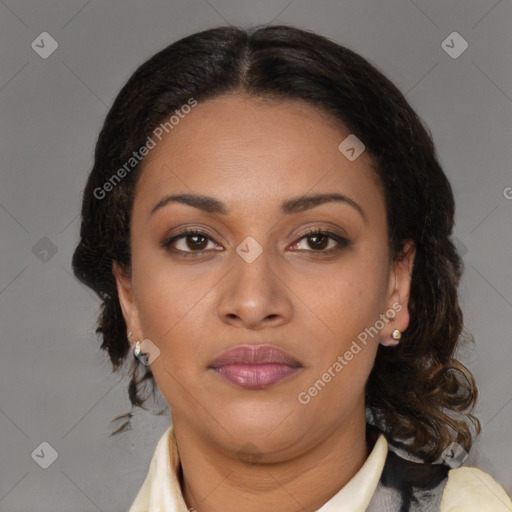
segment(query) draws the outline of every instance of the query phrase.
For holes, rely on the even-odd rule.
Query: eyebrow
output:
[[[325,194],[307,195],[300,196],[286,200],[281,205],[281,213],[284,215],[289,215],[305,211],[326,203],[333,202],[341,202],[349,205],[355,209],[367,223],[367,217],[361,206],[353,200],[345,195],[338,193],[323,193]],[[150,213],[150,216],[162,208],[171,203],[179,203],[194,207],[207,213],[214,214],[228,215],[229,211],[225,204],[219,200],[210,196],[194,194],[176,194],[163,197],[153,208]]]

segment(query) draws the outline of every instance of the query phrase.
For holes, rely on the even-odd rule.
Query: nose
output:
[[[253,260],[245,258],[234,252],[231,270],[222,281],[218,305],[218,312],[222,321],[226,324],[256,330],[272,326],[276,327],[286,323],[290,320],[292,313],[291,291],[286,285],[286,272],[281,269],[276,261],[271,261],[270,252],[264,250]]]

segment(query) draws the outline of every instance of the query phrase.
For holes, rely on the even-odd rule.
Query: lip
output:
[[[239,345],[221,353],[208,367],[227,380],[240,387],[247,389],[262,389],[273,385],[299,371],[302,367],[299,361],[290,355],[273,345],[267,344],[263,345]]]
[[[245,344],[233,347],[223,352],[210,363],[209,367],[218,368],[230,364],[238,364],[253,365],[273,363],[298,367],[302,366],[299,361],[287,353],[273,345],[269,344]]]

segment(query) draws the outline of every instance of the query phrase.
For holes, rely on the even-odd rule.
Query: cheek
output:
[[[299,273],[295,280],[294,289],[299,290],[301,300],[308,306],[310,311],[309,315],[317,318],[318,325],[323,327],[326,334],[330,333],[339,339],[346,340],[355,337],[366,328],[374,324],[385,304],[386,295],[387,275],[385,267],[380,261],[367,259],[359,253],[355,253],[338,265],[333,265],[329,268],[320,269],[316,275]]]
[[[332,400],[336,403],[354,403],[360,396],[372,367],[380,338],[374,328],[376,322],[385,310],[387,272],[382,260],[356,252],[338,265],[333,265],[329,271],[323,270],[315,277],[302,275],[296,282],[297,289],[303,290],[301,296],[308,307],[304,309],[307,324],[305,329],[311,341],[312,372],[307,386],[314,386],[312,393],[317,393],[323,397],[315,400],[318,406]],[[302,390],[309,394],[307,388]]]
[[[134,250],[133,259],[133,284],[137,302],[140,325],[143,335],[155,343],[160,351],[159,357],[152,366],[152,370],[157,380],[170,379],[161,389],[174,386],[172,377],[164,373],[168,372],[182,381],[193,379],[206,357],[204,352],[208,345],[204,343],[211,334],[213,300],[215,296],[214,287],[220,276],[204,265],[201,271],[200,265],[179,266],[164,255],[141,251],[138,255]]]
[[[203,294],[194,294],[186,284],[182,282],[184,276],[177,273],[171,274],[153,266],[150,273],[145,269],[137,275],[134,264],[134,286],[136,286],[140,326],[144,337],[150,339],[161,351],[150,367],[158,388],[168,403],[179,410],[184,397],[189,396],[190,384],[195,382],[196,362],[201,336],[195,334],[196,327],[194,320],[201,311],[202,302],[200,300]]]
[[[311,418],[321,414],[335,422],[341,411],[351,411],[362,400],[365,385],[372,368],[378,346],[379,337],[375,335],[368,335],[366,329],[374,325],[380,313],[381,296],[378,284],[373,272],[355,272],[356,265],[349,271],[339,271],[329,279],[318,282],[314,288],[309,281],[304,281],[304,287],[308,287],[312,301],[307,303],[316,314],[307,313],[310,319],[307,330],[311,343],[311,369],[304,385],[300,390],[299,402],[303,404],[307,401],[307,413]]]
[[[164,341],[169,333],[170,334],[182,315],[179,309],[180,305],[179,296],[177,292],[176,284],[169,279],[155,268],[150,273],[143,269],[141,273],[134,265],[133,278],[133,283],[136,294],[136,298],[141,326],[144,336],[155,339],[155,341]]]
[[[194,265],[184,267],[177,264],[161,248],[151,246],[151,242],[147,240],[134,247],[132,258],[133,270],[133,285],[139,312],[139,317],[144,334],[148,337],[151,335],[163,341],[170,337],[181,319],[186,316],[189,312],[193,314],[193,309],[204,294],[206,283],[195,275]]]

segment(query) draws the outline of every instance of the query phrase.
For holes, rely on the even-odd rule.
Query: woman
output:
[[[191,35],[165,48],[139,67],[120,92],[108,114],[96,147],[95,162],[83,196],[81,239],[73,257],[74,273],[104,300],[98,328],[115,371],[134,349],[130,398],[134,406],[142,406],[141,387],[155,382],[171,409],[172,424],[159,441],[149,471],[130,511],[381,511],[512,511],[511,501],[497,481],[476,468],[460,467],[481,426],[471,413],[478,393],[470,373],[454,356],[464,326],[456,291],[463,265],[450,237],[455,216],[452,189],[438,162],[430,136],[397,88],[361,56],[323,37],[285,25],[246,30],[225,26]]]

